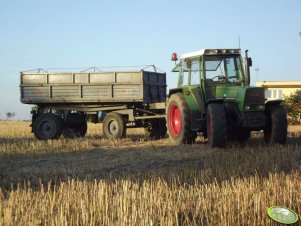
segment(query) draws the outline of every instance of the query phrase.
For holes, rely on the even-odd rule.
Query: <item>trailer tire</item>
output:
[[[166,125],[169,137],[172,140],[177,144],[189,144],[193,143],[196,137],[196,133],[195,132],[191,130],[191,112],[189,107],[182,93],[177,93],[171,95],[168,101],[166,109],[166,118],[167,116]]]
[[[105,138],[112,139],[117,139],[124,138],[126,134],[126,126],[125,121],[122,115],[121,114],[112,112],[113,113],[108,113],[105,117],[103,123],[103,133],[105,137]]]
[[[167,130],[166,125],[166,120],[164,119],[160,119],[158,120],[152,120],[149,125],[149,126],[145,128],[145,131],[146,135],[150,137],[150,139],[155,140],[157,140],[165,137],[166,135]]]
[[[207,134],[208,144],[212,147],[224,148],[226,146],[227,136],[227,123],[226,116],[224,108],[222,104],[218,104],[214,103],[213,104],[209,104],[207,111],[206,121],[207,127]]]
[[[37,116],[33,123],[33,130],[34,134],[37,139],[42,140],[58,139],[60,136],[62,132],[62,123],[61,119],[57,116],[51,113],[44,113]]]
[[[276,106],[270,106],[267,111],[266,119],[266,125],[264,129],[264,139],[266,143],[272,144],[274,143],[285,144],[287,139],[287,118],[286,111],[283,107],[279,105],[274,105]]]
[[[64,127],[62,131],[62,136],[63,134],[64,138],[77,138],[84,137],[86,135],[87,131],[87,122],[85,121],[77,122],[79,123],[70,122],[66,121],[68,122],[65,122]]]

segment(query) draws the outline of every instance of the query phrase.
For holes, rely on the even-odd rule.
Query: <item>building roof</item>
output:
[[[301,88],[301,80],[296,80],[294,81],[256,81],[256,86],[264,87],[269,88]]]

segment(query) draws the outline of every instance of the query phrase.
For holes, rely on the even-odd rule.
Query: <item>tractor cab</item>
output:
[[[220,86],[224,87],[229,86],[244,86],[248,85],[250,80],[248,74],[244,70],[243,61],[241,57],[241,53],[240,49],[205,49],[181,55],[180,58],[180,62],[173,68],[172,72],[179,72],[178,83],[178,88],[188,86],[204,86],[206,93],[206,99],[218,98],[219,96],[216,92],[216,86]],[[175,54],[173,54],[173,61],[177,58]]]

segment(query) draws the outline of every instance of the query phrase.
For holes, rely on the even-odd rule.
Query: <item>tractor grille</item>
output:
[[[245,99],[245,105],[264,105],[265,102],[264,89],[260,87],[252,87],[254,88],[249,88],[246,90]]]

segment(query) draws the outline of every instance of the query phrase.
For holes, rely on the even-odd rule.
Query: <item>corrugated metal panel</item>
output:
[[[48,76],[49,84],[69,84],[73,83],[73,74],[71,73],[65,73],[61,74],[49,74]]]
[[[151,88],[152,98],[153,96],[152,102],[156,102],[159,101],[160,97],[159,96],[159,86],[157,85],[152,85]]]
[[[23,87],[22,90],[22,97],[26,99],[31,99],[35,100],[48,99],[49,97],[49,87]]]
[[[111,91],[111,90],[110,86],[83,86],[82,89],[82,94],[84,99],[87,98],[92,98],[105,99],[112,98]]]
[[[159,88],[159,94],[160,98],[159,101],[165,102],[166,98],[166,86],[164,85],[160,85]]]
[[[144,72],[143,77],[144,84],[145,83],[162,84],[166,84],[166,74],[151,72]]]
[[[149,82],[153,83],[157,83],[158,81],[158,75],[157,74],[153,72],[149,72]]]
[[[116,99],[143,99],[143,92],[142,94],[141,86],[133,85],[114,85],[113,88],[113,98]]]
[[[75,73],[74,76],[74,80],[75,78],[74,82],[77,83],[81,84],[88,83],[89,81],[89,74],[87,73]]]
[[[165,86],[166,82],[166,74],[158,74],[158,81],[160,84],[164,84]]]
[[[90,73],[90,83],[114,83],[115,81],[115,73],[113,72],[101,72],[99,73]]]
[[[53,86],[52,89],[52,97],[57,98],[79,98],[80,96],[80,91],[79,86]]]
[[[142,81],[142,73],[140,72],[117,72],[116,77],[117,83],[141,83]]]
[[[26,85],[33,84],[40,84],[45,83],[47,82],[46,77],[46,75],[44,74],[23,74],[21,80],[22,84]]]
[[[144,102],[148,102],[147,103],[151,102],[151,85],[145,84],[143,87],[143,92]]]

